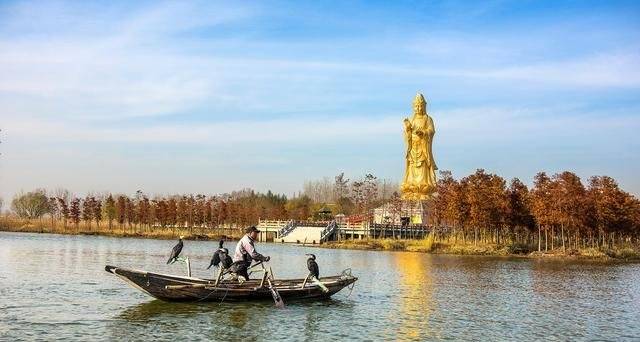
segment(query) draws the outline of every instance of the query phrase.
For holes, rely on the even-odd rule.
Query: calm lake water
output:
[[[159,302],[130,287],[118,278],[104,271],[105,264],[164,272],[184,274],[184,264],[166,265],[166,258],[176,241],[99,237],[9,233],[0,233],[0,340],[238,340],[371,340],[640,340],[640,264],[428,255],[415,253],[336,250],[275,244],[258,244],[258,250],[272,257],[271,264],[278,278],[306,276],[305,253],[316,253],[322,274],[335,274],[350,266],[360,279],[350,296],[346,289],[329,300],[318,302],[290,302],[284,310],[275,309],[271,302],[241,304],[223,303],[182,304]],[[217,242],[185,241],[184,253],[191,258],[194,276],[209,276],[205,269]]]

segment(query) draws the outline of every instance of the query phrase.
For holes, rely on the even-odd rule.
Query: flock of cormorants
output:
[[[224,241],[220,240],[218,249],[214,252],[207,270],[213,266],[216,267],[220,267],[226,270],[231,268],[233,261],[229,253],[228,249],[223,247]],[[169,258],[166,264],[171,264],[177,261],[183,261],[180,255],[184,246],[183,240],[184,236],[180,236],[177,244],[173,248]],[[307,263],[307,267],[310,273],[310,276],[318,280],[319,280],[319,267],[316,261],[316,256],[313,254],[304,254],[308,256]]]

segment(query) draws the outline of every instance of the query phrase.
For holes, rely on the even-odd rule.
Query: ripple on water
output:
[[[166,340],[178,337],[182,340],[319,340],[490,340],[640,340],[640,269],[637,264],[610,264],[570,261],[424,255],[412,253],[380,253],[364,251],[333,250],[275,244],[260,244],[258,248],[272,257],[272,265],[278,277],[299,277],[305,274],[305,253],[314,250],[323,274],[337,273],[349,266],[359,278],[351,297],[344,290],[331,300],[316,302],[290,302],[284,310],[275,309],[271,302],[249,303],[166,303],[149,298],[103,270],[104,263],[168,273],[184,273],[184,268],[166,264],[166,255],[174,241],[0,233],[0,248],[5,254],[0,260],[0,338],[8,340]],[[191,257],[194,276],[208,276],[204,269],[215,243],[187,240],[184,251]]]

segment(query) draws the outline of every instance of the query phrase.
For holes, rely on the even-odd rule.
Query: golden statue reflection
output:
[[[406,155],[406,168],[404,178],[401,186],[402,198],[406,200],[428,200],[435,191],[436,180],[436,176],[435,172],[437,168],[433,157],[432,148],[433,137],[435,133],[435,127],[432,119],[427,113],[427,103],[422,94],[418,93],[415,98],[413,104],[414,113],[412,119],[405,118],[404,122],[405,142],[407,146]]]
[[[400,277],[400,284],[402,292],[402,300],[400,304],[400,311],[398,316],[402,318],[398,326],[397,335],[400,340],[423,340],[438,336],[437,332],[432,331],[429,326],[429,318],[433,309],[433,287],[431,271],[431,257],[420,254],[402,252],[395,255],[395,261]]]

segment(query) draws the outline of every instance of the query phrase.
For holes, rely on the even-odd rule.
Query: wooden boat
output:
[[[119,277],[132,286],[153,297],[166,301],[196,302],[201,301],[240,301],[269,300],[273,297],[264,276],[260,279],[251,279],[240,284],[237,280],[225,279],[216,283],[216,279],[208,279],[162,274],[116,267],[107,265],[104,270]],[[270,280],[273,286],[284,300],[313,299],[324,299],[355,283],[358,278],[352,275],[350,269],[343,271],[340,275],[325,277],[318,279],[327,288],[322,290],[321,286],[305,279]]]

